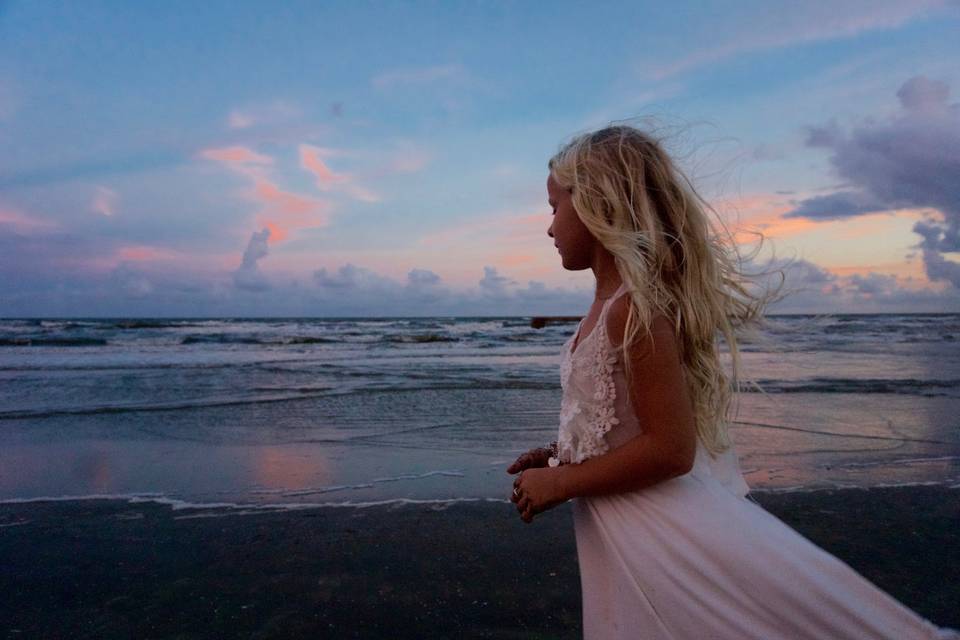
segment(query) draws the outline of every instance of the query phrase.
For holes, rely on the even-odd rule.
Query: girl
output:
[[[524,521],[571,498],[581,579],[584,638],[593,639],[825,640],[860,639],[910,640],[960,638],[957,630],[936,627],[752,501],[728,436],[726,414],[733,393],[720,361],[715,332],[723,333],[733,360],[733,385],[738,379],[736,329],[761,323],[764,308],[780,290],[754,296],[749,291],[732,255],[736,245],[719,242],[706,215],[707,206],[654,138],[630,126],[614,126],[576,137],[549,161],[547,189],[553,216],[548,232],[567,270],[593,269],[597,299],[563,349],[560,375],[563,392],[558,439],[550,448],[534,449],[519,457],[506,471],[517,474],[512,498]]]

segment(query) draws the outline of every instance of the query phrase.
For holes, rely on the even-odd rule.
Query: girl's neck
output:
[[[595,299],[600,301],[605,300],[613,296],[623,283],[623,281],[617,269],[613,256],[607,251],[601,247],[597,247],[600,249],[594,261],[593,269],[596,281],[595,292]]]
[[[603,294],[597,293],[595,295],[596,300],[600,301],[604,301],[612,297],[617,290],[618,290],[620,286],[619,284],[608,292]]]

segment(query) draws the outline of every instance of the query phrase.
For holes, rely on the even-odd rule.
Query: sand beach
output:
[[[569,502],[525,524],[518,519],[511,504],[488,501],[445,503],[396,503],[365,507],[332,507],[253,512],[248,509],[174,509],[168,504],[114,500],[12,502],[0,506],[0,633],[7,638],[425,638],[580,638],[580,585]],[[940,625],[960,627],[960,491],[939,485],[753,494],[761,505],[925,617]]]

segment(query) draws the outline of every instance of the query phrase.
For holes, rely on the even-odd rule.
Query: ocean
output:
[[[504,470],[521,452],[556,438],[560,402],[559,365],[561,346],[575,329],[575,322],[557,322],[535,330],[529,317],[473,318],[216,319],[0,319],[0,502],[110,497],[168,502],[176,506],[355,506],[423,501],[442,505],[460,501],[508,499],[513,479]],[[766,393],[747,388],[741,395],[731,435],[751,491],[790,491],[920,484],[960,487],[960,314],[882,314],[874,315],[780,315],[758,338],[740,343],[744,370]]]

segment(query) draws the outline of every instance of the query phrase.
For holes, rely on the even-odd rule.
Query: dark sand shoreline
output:
[[[466,502],[443,507],[413,504],[359,508],[323,508],[239,515],[181,518],[196,513],[150,502],[132,504],[120,499],[0,504],[0,534],[0,636],[12,638],[355,638],[580,638],[580,586],[569,502],[525,525],[508,503]],[[850,490],[753,494],[765,508],[937,625],[960,627],[960,491],[931,485]]]

